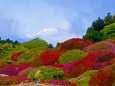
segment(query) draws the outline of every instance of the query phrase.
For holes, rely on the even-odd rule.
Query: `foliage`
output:
[[[0,55],[7,56],[9,54],[13,47],[12,44],[4,43],[6,44],[0,44]]]
[[[90,43],[90,42],[84,39],[73,38],[73,39],[68,40],[61,44],[61,46],[60,51],[65,52],[69,50],[78,49],[82,50],[84,47],[92,43]]]
[[[1,77],[0,75],[0,86],[13,85],[17,86],[15,85],[21,82],[31,82],[31,80],[29,78],[28,80],[26,76],[13,76]]]
[[[99,70],[91,70],[87,71],[79,76],[71,79],[69,81],[78,85],[79,86],[88,86],[88,84],[93,74],[97,72]]]
[[[107,16],[105,16],[104,21],[105,25],[108,25],[112,23],[112,16],[110,12],[109,13],[108,11]]]
[[[103,39],[103,34],[100,32],[99,31],[95,31],[91,26],[90,29],[89,27],[85,35],[83,35],[83,39],[90,40],[88,41],[95,42],[102,41]]]
[[[115,64],[112,64],[112,65],[105,67],[95,73],[91,78],[88,86],[97,86],[95,85],[104,86],[112,86],[112,85],[115,81],[115,71],[114,73],[115,69]]]
[[[62,55],[60,57],[58,60],[59,64],[61,64],[65,65],[69,62],[72,62],[80,60],[86,56],[88,54],[86,53],[81,50],[73,49],[75,50],[71,50],[66,52]]]
[[[67,86],[65,85],[70,86],[78,86],[75,84],[67,81],[57,80],[43,80],[45,81],[41,81],[41,83],[47,83],[56,85],[63,86]]]
[[[55,48],[49,48],[45,49],[42,53],[42,54],[51,53],[61,53]]]
[[[13,48],[18,44],[20,44],[17,40],[13,42],[13,41],[9,39],[9,38],[5,40],[1,40],[1,36],[0,39],[0,43],[2,44],[9,43],[7,44],[12,44]]]
[[[47,42],[44,41],[36,38],[36,39],[31,40],[22,44],[24,47],[30,49],[39,47],[43,47],[47,48],[48,46]]]
[[[74,61],[76,62],[69,63],[64,67],[62,68],[64,72],[64,75],[67,77],[76,77],[80,75],[89,70],[92,70],[94,66],[95,63],[90,61]]]
[[[58,68],[50,67],[41,66],[39,67],[35,70],[31,72],[28,76],[28,78],[32,79],[33,80],[39,81],[46,80],[62,80],[64,77],[64,73],[62,69]]]
[[[18,76],[28,76],[31,71],[35,70],[35,68],[29,67],[25,69],[18,73]]]
[[[115,37],[115,23],[112,23],[112,24],[105,26],[103,30],[99,31],[102,33],[103,33],[104,37],[104,39],[109,39],[113,37]]]
[[[94,69],[98,70],[102,68],[112,64],[110,61],[106,61],[102,62],[99,62],[94,65]]]
[[[99,62],[109,61],[114,58],[115,58],[115,54],[111,52],[105,52],[107,51],[103,52],[100,52],[88,54],[87,56],[82,59],[83,60],[88,60],[96,63]]]
[[[45,65],[48,66],[57,68],[61,68],[65,66],[62,64],[55,64],[53,65]]]
[[[48,48],[54,48],[52,44],[50,44],[52,43],[48,44]]]
[[[103,29],[104,25],[104,20],[99,17],[98,20],[96,20],[92,23],[92,27],[96,30],[94,31],[99,31]]]
[[[25,53],[25,51],[21,51],[21,52],[16,53],[11,56],[11,59],[16,62],[16,58],[17,60],[19,56],[23,53]]]
[[[4,67],[0,69],[0,74],[2,74],[13,75],[17,75],[19,71],[15,68],[14,67],[6,66],[8,67]]]
[[[109,42],[105,41],[99,41],[101,42],[97,42],[88,46],[84,47],[83,51],[90,54],[93,53],[99,52],[110,51],[115,51],[115,45]]]
[[[32,66],[37,67],[43,65],[51,65],[57,62],[57,61],[60,56],[59,54],[55,53],[45,53],[47,54],[42,54],[34,59],[34,62],[33,60]]]

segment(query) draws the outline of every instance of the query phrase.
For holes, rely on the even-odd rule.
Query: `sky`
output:
[[[108,12],[111,12],[112,15],[115,14],[115,0],[0,0],[0,36],[2,39],[6,39],[9,38],[12,40],[17,40],[22,43],[23,42],[25,42],[35,38],[39,38],[46,41],[46,42],[51,43],[55,46],[57,42],[63,42],[69,39],[74,38],[82,38],[82,37],[86,32],[88,27],[90,27],[93,21],[94,21],[99,17],[104,18]]]

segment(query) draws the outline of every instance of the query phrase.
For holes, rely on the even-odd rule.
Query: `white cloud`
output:
[[[60,23],[56,24],[56,28],[45,28],[36,33],[28,34],[25,36],[28,38],[32,38],[30,39],[34,38],[39,37],[39,38],[44,40],[48,42],[49,43],[51,43],[55,46],[57,42],[63,42],[69,39],[74,38],[79,38],[82,36],[79,36],[72,32],[70,32],[71,28],[71,23],[67,21],[66,22],[64,21],[65,22],[58,24]]]

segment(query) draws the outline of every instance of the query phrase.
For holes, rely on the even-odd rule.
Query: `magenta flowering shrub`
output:
[[[17,75],[19,72],[16,68],[8,66],[6,67],[4,67],[0,69],[0,74],[13,75]]]
[[[45,81],[41,81],[41,83],[47,83],[57,85],[64,86],[68,85],[66,86],[77,86],[77,85],[68,81],[56,80],[43,80]]]
[[[103,62],[99,62],[94,65],[94,69],[97,70],[107,66],[113,64],[109,61],[105,61]]]
[[[28,65],[20,65],[18,68],[19,72],[29,67]]]

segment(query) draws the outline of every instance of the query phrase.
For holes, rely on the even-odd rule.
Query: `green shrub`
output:
[[[48,46],[47,42],[44,41],[36,38],[36,39],[31,40],[22,44],[24,47],[30,49],[39,47],[43,47],[47,48]]]
[[[64,73],[62,69],[58,68],[50,67],[41,66],[39,67],[35,70],[31,72],[28,76],[28,78],[34,80],[38,81],[47,80],[60,80],[64,79]]]
[[[6,44],[0,44],[0,55],[7,56],[13,48],[12,44],[4,43]]]
[[[69,81],[73,83],[75,83],[79,86],[88,86],[88,84],[93,74],[99,70],[90,70],[86,72],[75,78],[70,79]]]
[[[83,58],[87,55],[89,55],[81,50],[73,49],[75,50],[71,50],[64,53],[58,60],[59,64],[61,64],[65,65],[69,62],[72,62],[81,60]]]

